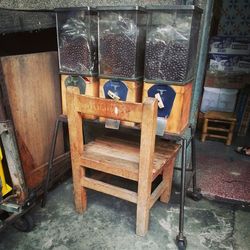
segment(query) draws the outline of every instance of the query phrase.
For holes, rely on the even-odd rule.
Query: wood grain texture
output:
[[[82,113],[84,115],[94,115],[99,117],[101,116],[110,118],[114,119],[118,119],[126,121],[141,122],[142,116],[141,111],[142,113],[142,104],[136,103],[126,102],[127,105],[124,105],[125,102],[119,101],[115,101],[108,99],[104,99],[87,96],[85,97],[84,95],[76,94],[74,98],[75,104],[75,110],[78,112]],[[69,90],[70,88],[71,87],[66,88]],[[66,112],[69,112],[68,108]]]
[[[83,166],[103,172],[111,174],[135,181],[138,181],[139,171],[140,149],[140,145],[135,143],[131,143],[130,141],[118,139],[113,137],[102,137],[104,138],[99,138],[85,145],[83,154],[79,163]],[[166,143],[167,150],[162,148],[161,146],[157,146],[153,155],[153,166],[151,174],[153,179],[154,179],[161,173],[162,169],[173,157],[173,156],[177,151],[179,147],[177,144]],[[110,164],[112,161],[112,165]]]
[[[108,184],[101,181],[91,179],[91,178],[84,177],[81,181],[82,186],[104,193],[120,198],[128,201],[133,203],[137,203],[137,193],[134,192],[123,188],[117,187],[113,185]]]
[[[236,122],[236,116],[234,113],[228,112],[224,112],[210,111],[205,113],[204,118],[203,128],[201,137],[201,141],[203,142],[205,141],[207,137],[211,137],[215,138],[224,139],[226,140],[226,145],[231,145],[233,136],[233,134]],[[209,125],[212,121],[213,125]],[[219,132],[220,134],[217,133]]]
[[[81,180],[85,177],[85,168],[80,166],[80,158],[83,153],[84,148],[83,141],[84,136],[83,133],[84,128],[83,127],[82,117],[80,113],[75,111],[78,106],[77,97],[79,95],[79,89],[74,87],[68,87],[67,90],[66,100],[67,104],[68,124],[70,144],[71,157],[72,167],[73,179],[74,193],[76,210],[78,213],[82,213],[86,210],[87,206],[87,200],[85,188],[83,188],[81,184]]]
[[[157,101],[153,98],[147,98],[143,104],[116,101],[91,97],[74,93],[77,88],[71,87],[67,87],[67,105],[72,163],[75,198],[76,208],[78,212],[83,212],[86,208],[86,197],[85,188],[93,189],[137,204],[136,233],[142,237],[147,233],[149,221],[149,210],[160,196],[165,203],[170,195],[172,183],[165,182],[172,182],[173,166],[180,145],[170,143],[162,142],[158,139],[156,147],[156,138]],[[83,145],[82,115],[86,113],[99,116],[111,117],[120,120],[132,121],[141,123],[141,137],[138,143],[135,138],[131,139],[123,136],[117,138],[105,136]],[[89,168],[109,174],[118,176],[138,182],[138,193],[91,178],[85,176],[85,168]],[[155,177],[163,173],[162,182],[151,195],[152,183]],[[123,111],[114,113],[113,107]],[[78,168],[82,169],[81,173]]]
[[[177,134],[181,134],[185,129],[188,126],[190,113],[191,104],[192,90],[192,83],[188,83],[188,84],[182,86],[178,85],[171,85],[171,86],[176,93],[176,95],[170,115],[167,120],[166,123],[166,127],[165,131],[168,133]],[[152,83],[148,83],[144,82],[143,89],[143,102],[148,95],[148,90],[152,87]]]
[[[230,121],[228,122],[235,121],[235,123],[237,119],[236,118],[236,114],[232,112],[225,112],[213,111],[209,111],[205,113],[204,118],[206,118],[215,120],[224,121]]]
[[[17,139],[22,163],[28,187],[33,189],[42,183],[44,176],[46,167],[36,175],[30,175],[30,172],[38,168],[43,165],[48,161],[50,145],[54,126],[57,116],[61,113],[60,86],[58,71],[57,52],[49,52],[47,53],[42,53],[23,55],[4,57],[1,59],[6,87],[8,94],[15,129],[17,133]],[[55,157],[64,153],[63,138],[62,130],[59,132],[57,147],[55,153]]]
[[[145,235],[148,229],[151,191],[152,181],[153,159],[155,147],[155,138],[157,122],[156,123],[157,115],[157,108],[158,108],[156,99],[146,99],[143,106],[142,117],[141,130],[140,153],[141,151],[139,165],[138,190],[137,216],[136,225],[136,234],[143,236]]]
[[[172,183],[174,168],[175,161],[175,157],[173,157],[169,163],[164,166],[162,176],[163,180],[162,181],[164,184],[164,190],[161,195],[160,197],[160,201],[166,203],[168,203],[169,202],[172,188]]]

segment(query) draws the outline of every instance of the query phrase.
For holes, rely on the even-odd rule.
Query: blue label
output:
[[[124,82],[123,82],[119,80],[109,80],[109,81],[105,83],[103,88],[104,90],[105,98],[108,99],[112,99],[108,94],[108,92],[109,90],[113,92],[115,95],[119,96],[120,100],[122,101],[126,101],[127,97],[128,89]]]
[[[170,86],[161,84],[154,84],[148,91],[148,96],[151,97],[155,98],[155,96],[158,92],[160,94],[162,101],[164,105],[164,108],[159,108],[158,106],[158,117],[168,117],[170,114],[172,109],[173,103],[175,99],[176,93]]]

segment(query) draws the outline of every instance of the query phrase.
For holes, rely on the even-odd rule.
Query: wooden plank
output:
[[[215,127],[207,127],[207,130],[217,131],[222,132],[229,132],[230,130],[231,129],[227,129]]]
[[[137,214],[136,229],[136,233],[141,236],[145,235],[148,229],[149,218],[150,200],[152,180],[153,161],[153,157],[155,145],[155,140],[157,112],[157,103],[156,99],[148,99],[148,101],[145,101],[143,105],[141,131],[140,156],[139,169],[138,192]]]
[[[127,105],[124,105],[124,102],[120,101],[115,101],[107,99],[102,99],[94,97],[84,96],[79,94],[75,96],[75,100],[76,110],[84,114],[90,115],[94,115],[102,117],[110,118],[118,120],[130,121],[133,122],[140,123],[142,118],[141,111],[142,113],[142,105],[143,104],[126,102]],[[67,95],[72,95],[69,90],[68,92],[67,90]],[[68,87],[68,90],[73,88],[72,87]]]
[[[83,123],[82,119],[81,114],[76,111],[76,97],[79,93],[79,89],[70,87],[69,90],[71,92],[67,92],[66,98],[67,106],[68,124],[69,132],[70,146],[71,156],[72,168],[73,178],[74,194],[76,210],[78,213],[82,213],[86,210],[87,206],[87,200],[86,191],[81,185],[81,181],[83,177],[84,179],[85,173],[85,169],[80,164],[80,158],[82,154],[84,149],[83,138]]]
[[[1,58],[5,82],[15,129],[17,133],[17,141],[24,173],[28,188],[34,188],[40,185],[43,181],[44,171],[34,171],[48,161],[51,140],[56,119],[61,112],[60,91],[60,85],[58,73],[57,52],[42,53],[23,55],[5,57]],[[58,135],[58,141],[55,152],[56,157],[64,153],[63,136],[61,128]],[[35,174],[30,175],[31,172]]]
[[[132,142],[128,140],[111,137],[105,137],[99,138],[85,145],[84,150],[83,156],[81,158],[81,165],[93,169],[136,181],[138,181],[139,161],[139,144]],[[175,156],[180,145],[168,143],[163,144],[159,145],[154,154],[152,175],[154,180],[162,171],[162,167]]]
[[[236,115],[232,112],[227,112],[213,111],[209,111],[205,113],[204,117],[209,119],[210,120],[214,120],[212,119],[219,120],[232,121],[236,121]]]
[[[170,162],[164,166],[163,171],[162,177],[165,184],[164,188],[164,192],[162,193],[160,198],[161,202],[168,203],[170,198],[172,187],[172,183],[174,168],[175,161],[176,159],[176,155],[173,155],[173,156]]]
[[[222,120],[210,119],[208,120],[209,122],[220,123],[227,124],[231,124],[232,121]],[[208,118],[207,117],[207,119],[208,119]]]
[[[60,180],[60,178],[70,171],[71,171],[70,156],[69,152],[66,153],[61,155],[57,157],[53,160],[53,167],[51,173],[49,184],[49,188],[51,188],[56,182]],[[47,163],[45,164],[44,164],[38,168],[34,169],[27,178],[37,178],[38,175],[38,177],[41,175],[45,177],[47,172],[48,167],[48,163]],[[39,195],[43,193],[43,189],[39,189],[38,194]],[[43,184],[44,183],[41,183],[41,188]]]
[[[164,191],[165,187],[165,183],[162,181],[153,192],[151,195],[150,199],[150,203],[149,207],[151,208],[161,195]]]
[[[0,101],[0,121],[2,121],[6,119],[6,115],[3,104],[1,98]]]
[[[137,203],[137,196],[136,192],[131,191],[126,189],[114,186],[103,182],[86,177],[84,177],[81,181],[81,185],[84,187],[92,189],[100,192],[114,196],[128,201],[133,203]]]
[[[136,181],[138,180],[138,166],[139,164],[134,162],[130,162],[126,160],[121,159],[105,155],[96,154],[94,153],[89,154],[85,152],[81,159],[81,165],[93,169],[107,173],[125,178]]]
[[[211,137],[223,139],[227,139],[229,137],[220,135],[211,134],[207,134],[208,137]]]

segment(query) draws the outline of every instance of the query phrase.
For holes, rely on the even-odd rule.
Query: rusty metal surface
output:
[[[0,137],[3,145],[7,163],[13,186],[13,190],[17,195],[17,199],[16,197],[17,204],[22,204],[24,203],[26,199],[28,194],[25,183],[24,176],[19,155],[12,124],[10,121],[1,121],[0,124]]]

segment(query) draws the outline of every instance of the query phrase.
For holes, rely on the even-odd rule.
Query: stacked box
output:
[[[214,37],[212,37],[210,41],[210,48],[209,52],[212,53],[236,55],[250,55],[250,40],[249,38],[239,37],[216,36]]]
[[[250,55],[237,55],[217,54],[209,54],[210,60],[209,67],[209,71],[212,72],[223,72],[232,74],[233,73],[241,74],[244,73],[250,73]]]
[[[213,88],[209,87],[204,87],[204,91],[201,106],[201,112],[213,111],[230,112],[234,112],[237,96],[238,90],[236,89]]]

